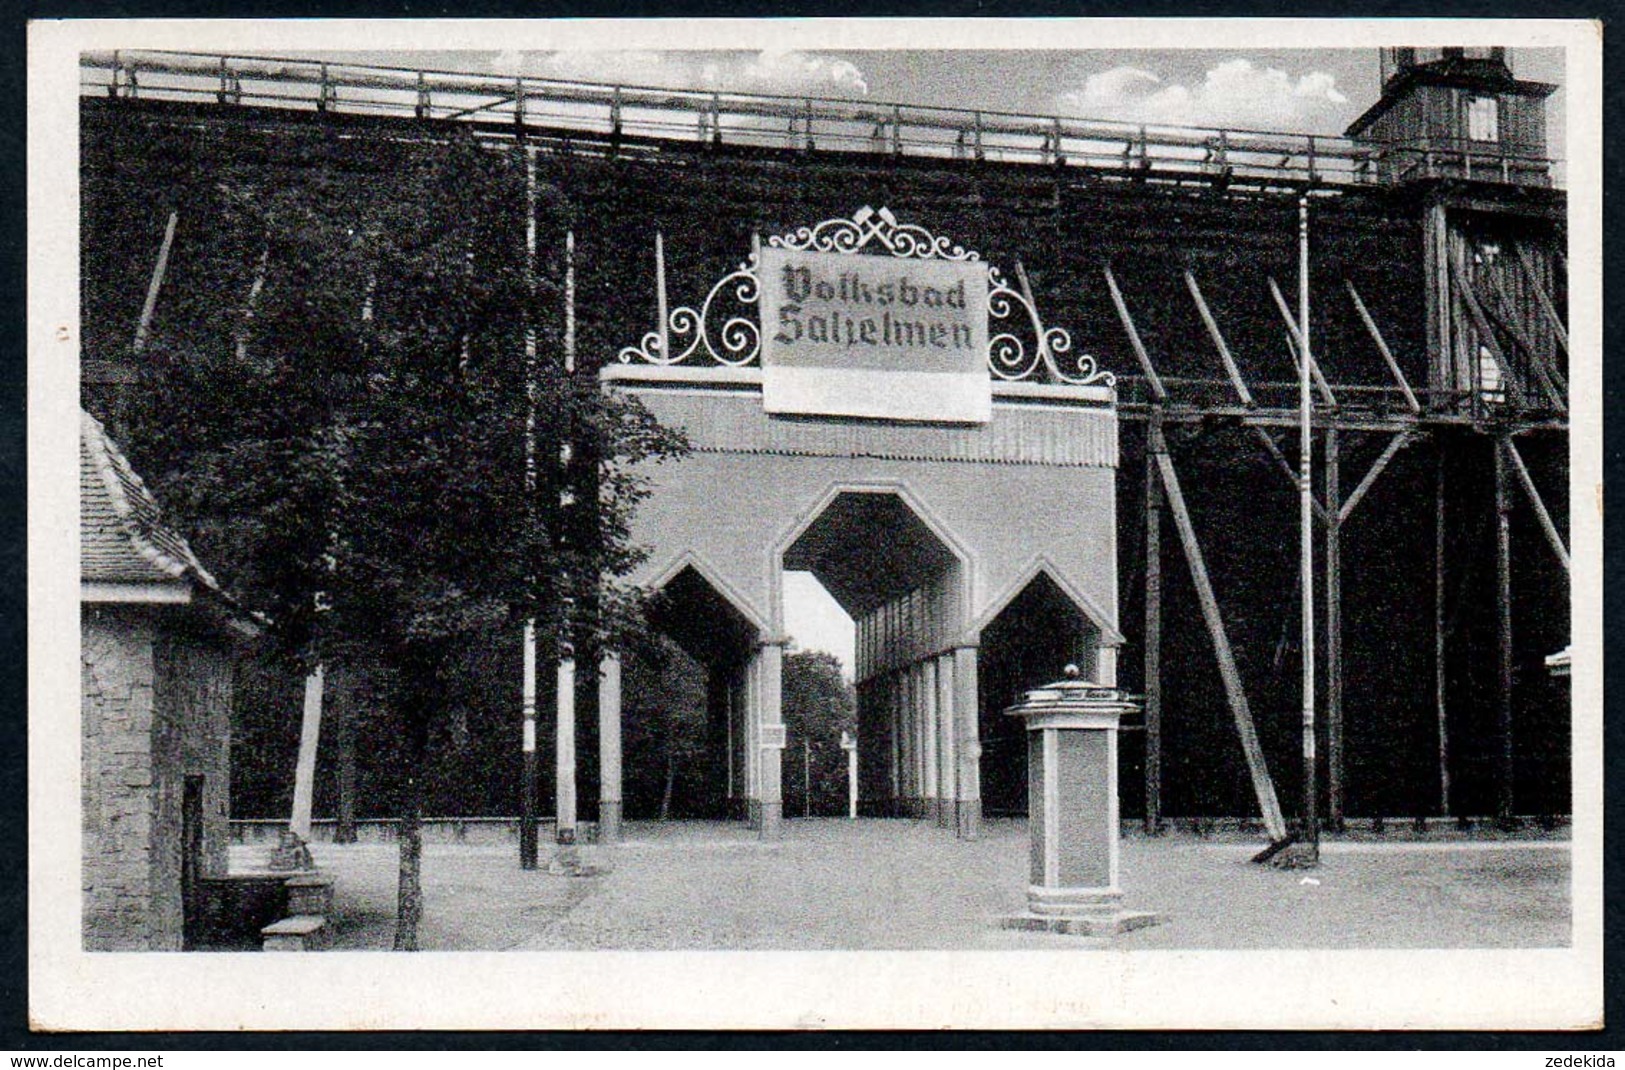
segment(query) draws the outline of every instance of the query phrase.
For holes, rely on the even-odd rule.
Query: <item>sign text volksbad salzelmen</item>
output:
[[[763,335],[764,404],[769,412],[959,422],[985,422],[990,416],[991,392],[986,363],[988,340],[988,273],[984,263],[803,252],[767,247],[759,262]]]

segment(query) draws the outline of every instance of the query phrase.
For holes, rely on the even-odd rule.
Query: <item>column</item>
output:
[[[759,727],[759,777],[760,837],[766,841],[779,838],[782,815],[781,762],[786,736],[781,714],[783,646],[781,640],[762,643],[759,653],[760,722]]]
[[[975,645],[962,645],[953,650],[954,704],[957,724],[956,745],[958,764],[956,814],[956,826],[960,839],[979,839],[981,820],[980,778],[979,762],[981,754],[979,738],[978,651]]]
[[[885,718],[889,727],[890,795],[885,811],[888,816],[896,816],[900,810],[903,793],[903,781],[902,776],[903,758],[901,724],[895,699],[894,678],[888,673],[879,679],[878,685]]]
[[[936,692],[937,732],[939,739],[939,807],[937,822],[939,826],[953,826],[955,822],[956,779],[953,686],[953,659],[951,654],[933,657],[933,678]]]
[[[924,738],[924,760],[926,811],[923,816],[934,822],[940,818],[942,803],[939,785],[938,724],[936,705],[935,663],[932,658],[916,665],[917,689],[920,699],[922,733]]]
[[[742,691],[743,699],[743,759],[745,814],[749,827],[760,828],[759,787],[759,727],[760,695],[759,690],[760,656],[754,651],[747,660]]]
[[[908,801],[907,815],[914,819],[920,816],[921,795],[925,794],[920,783],[920,708],[915,700],[915,681],[913,677],[913,665],[905,665],[897,671],[897,698],[902,705],[903,737],[908,743],[908,764],[904,767],[908,777],[908,789],[905,795]]]
[[[598,699],[599,725],[599,759],[600,783],[598,840],[599,844],[615,844],[621,839],[622,803],[622,689],[621,660],[618,654],[606,653],[601,657]]]
[[[575,663],[573,657],[560,657],[557,668],[557,713],[555,765],[556,842],[561,845],[574,845],[577,825],[575,710]]]
[[[1096,664],[1096,681],[1104,686],[1115,687],[1118,651],[1116,646],[1100,645],[1095,652]]]

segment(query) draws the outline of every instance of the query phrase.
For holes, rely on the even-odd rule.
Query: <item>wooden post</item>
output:
[[[1153,397],[1158,403],[1167,399],[1167,393],[1159,375],[1153,366],[1112,271],[1108,265],[1103,271],[1114,306],[1152,391]]]
[[[1254,724],[1201,551],[1162,432],[1158,427],[1152,433],[1152,448],[1196,589],[1204,618],[1213,643],[1220,671],[1266,829],[1273,842],[1280,843],[1287,839],[1287,830]]]
[[[172,211],[168,219],[132,344],[132,352],[140,353],[145,346],[156,304],[164,279],[178,221],[178,211]]]
[[[1344,826],[1344,765],[1341,603],[1341,577],[1340,544],[1341,538],[1339,436],[1336,427],[1328,427],[1325,433],[1325,495],[1327,522],[1325,526],[1326,582],[1326,664],[1325,668],[1327,755],[1327,821],[1334,831],[1342,831]]]
[[[309,843],[311,836],[313,789],[324,693],[324,667],[318,664],[306,677],[305,682],[300,741],[296,765],[294,794],[289,828],[301,841]]]
[[[1271,278],[1267,280],[1269,289],[1281,316],[1288,329],[1290,341],[1297,351],[1295,359],[1302,359],[1298,354],[1309,353],[1308,365],[1317,389],[1326,405],[1335,409],[1337,403],[1335,396],[1307,345],[1303,331],[1289,309],[1275,280]]]
[[[1435,482],[1434,582],[1434,647],[1435,699],[1438,742],[1439,814],[1447,818],[1451,813],[1450,793],[1449,740],[1446,697],[1445,594],[1445,546],[1446,522],[1445,499],[1445,454],[1441,443],[1436,437]]]
[[[1496,528],[1498,668],[1498,724],[1499,750],[1497,772],[1497,817],[1503,822],[1511,822],[1514,812],[1513,713],[1512,709],[1513,653],[1511,609],[1509,503],[1508,486],[1506,437],[1503,432],[1497,443],[1494,461]]]
[[[1565,354],[1569,353],[1569,339],[1566,327],[1545,287],[1541,281],[1529,252],[1522,244],[1514,243],[1527,281],[1537,297],[1537,301],[1546,317]]]
[[[655,238],[657,321],[656,327],[661,360],[670,360],[669,345],[668,300],[665,269],[663,234],[657,231]]]
[[[1451,266],[1454,282],[1477,332],[1479,344],[1488,351],[1501,372],[1504,392],[1508,402],[1521,407],[1525,404],[1526,385],[1503,351],[1491,325],[1478,300],[1473,286],[1460,262],[1452,257]]]
[[[1379,351],[1406,400],[1408,408],[1414,413],[1420,413],[1421,406],[1376,324],[1351,281],[1344,279],[1345,287],[1366,329]]]
[[[1398,451],[1406,445],[1411,434],[1405,430],[1395,434],[1360,482],[1338,510],[1339,521],[1346,521]]]
[[[1503,441],[1503,446],[1528,500],[1535,511],[1548,541],[1567,572],[1572,571],[1570,555],[1512,439],[1507,436]]]
[[[1185,281],[1211,338],[1217,349],[1225,369],[1242,403],[1249,408],[1253,407],[1254,401],[1241,375],[1225,340],[1192,272],[1187,269],[1184,273]]]
[[[357,769],[355,746],[357,711],[357,673],[350,671],[339,672],[336,666],[329,712],[332,722],[335,753],[337,795],[335,813],[334,844],[351,844],[357,841],[356,823]]]
[[[1157,835],[1161,830],[1162,696],[1161,692],[1160,663],[1162,593],[1160,539],[1162,507],[1156,457],[1151,447],[1151,437],[1161,437],[1161,405],[1154,405],[1151,410],[1145,461],[1145,619],[1144,640],[1145,748],[1145,804],[1144,827],[1147,835]]]

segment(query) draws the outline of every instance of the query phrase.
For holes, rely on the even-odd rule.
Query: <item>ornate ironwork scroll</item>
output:
[[[664,341],[659,330],[646,333],[639,345],[622,348],[618,357],[625,364],[635,360],[658,365],[677,365],[702,352],[716,364],[738,368],[758,361],[761,347],[760,325],[743,308],[758,302],[757,258],[755,252],[714,285],[698,308],[682,305],[669,311]],[[1081,352],[1071,357],[1072,339],[1064,328],[1045,326],[1030,296],[1011,287],[995,265],[987,264],[989,326],[1001,328],[990,334],[987,361],[991,374],[1004,381],[1042,379],[1056,383],[1113,385],[1115,376],[1099,368],[1093,356]],[[832,219],[767,239],[770,247],[854,255],[873,249],[876,254],[904,258],[981,262],[981,255],[915,224],[900,224],[890,209],[863,206],[849,219]]]

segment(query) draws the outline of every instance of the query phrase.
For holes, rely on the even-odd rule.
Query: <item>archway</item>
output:
[[[1084,679],[1100,680],[1101,630],[1073,594],[1069,594],[1048,570],[1040,567],[981,631],[980,734],[982,745],[982,791],[985,811],[991,815],[1025,814],[1027,810],[1027,732],[1024,724],[1003,714],[1029,690],[1062,678],[1067,664],[1077,665]]]
[[[967,566],[963,555],[895,487],[853,486],[834,488],[795,531],[780,557],[781,570],[811,572],[854,621],[860,812],[871,815],[928,817],[944,824],[956,824],[960,803],[975,800],[975,791],[960,792],[954,754],[964,748],[964,727],[953,718],[954,651],[964,645]]]

